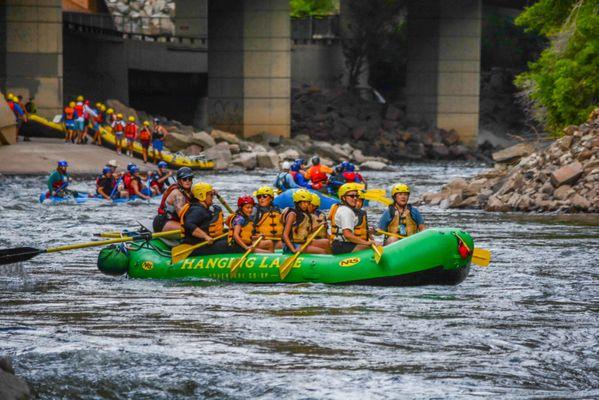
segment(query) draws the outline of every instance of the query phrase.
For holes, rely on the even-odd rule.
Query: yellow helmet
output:
[[[69,108],[70,107],[72,108],[76,106],[76,103],[71,101],[69,104]]]
[[[77,102],[81,102],[84,101],[84,97],[82,95],[78,95],[80,96],[77,96],[76,100]]]
[[[192,194],[197,200],[202,201],[206,200],[207,194],[212,191],[213,191],[213,187],[209,184],[204,182],[200,182],[195,184],[194,184],[191,189]]]
[[[133,116],[129,116],[128,119],[129,122],[135,122],[135,117]]]
[[[312,197],[311,202],[311,204],[317,207],[320,207],[321,202],[320,198],[317,194],[313,193],[311,193]]]
[[[98,102],[95,104],[96,108],[100,109],[102,105],[100,102]]]
[[[107,114],[113,114],[114,112],[115,111],[111,108],[110,107],[107,111]]]
[[[102,104],[101,103],[100,109],[102,112],[106,111],[106,106]]]
[[[6,100],[11,101],[13,100],[14,96],[14,94],[12,93],[8,93],[6,96]]]
[[[117,118],[122,119],[123,118],[123,114],[122,113],[118,113],[117,116]]]
[[[143,124],[145,126],[150,126],[150,122],[148,121],[144,121]]]
[[[407,185],[403,183],[398,183],[392,187],[391,193],[391,197],[393,197],[398,193],[406,193],[410,194],[410,187]]]
[[[338,197],[341,198],[347,194],[347,193],[352,191],[356,191],[360,192],[365,187],[361,184],[355,183],[346,183],[341,186],[338,191]]]
[[[265,195],[270,196],[274,199],[275,195],[274,189],[268,186],[263,186],[253,193],[254,196]]]
[[[292,197],[294,202],[295,203],[304,201],[311,202],[312,198],[312,193],[305,189],[299,189],[295,192],[294,192]]]

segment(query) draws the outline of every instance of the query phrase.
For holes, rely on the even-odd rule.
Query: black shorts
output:
[[[235,246],[229,245],[228,240],[225,238],[216,241],[211,245],[203,246],[194,250],[191,254],[191,256],[206,255],[210,255],[232,253],[243,253],[244,251],[241,247],[235,244]]]
[[[349,253],[353,252],[353,251],[357,245],[355,243],[347,242],[343,242],[335,240],[334,242],[333,240],[331,247],[333,255],[334,254],[342,254]]]
[[[154,217],[153,222],[153,228],[154,232],[161,232],[168,221],[169,220],[167,215],[165,214],[158,214]]]

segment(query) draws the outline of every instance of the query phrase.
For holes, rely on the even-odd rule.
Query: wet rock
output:
[[[230,167],[232,155],[227,142],[221,142],[210,148],[205,150],[204,154],[206,155],[207,159],[213,160],[215,163],[215,169],[220,170]]]
[[[212,137],[216,142],[220,142],[224,141],[231,144],[239,144],[240,140],[235,134],[219,130],[212,130],[210,134]]]
[[[241,152],[241,148],[240,145],[236,144],[229,144],[229,149],[232,155],[233,154],[238,154]]]
[[[551,182],[554,187],[558,187],[564,184],[575,182],[582,174],[584,172],[583,167],[581,163],[577,161],[562,167],[556,170],[551,173]]]
[[[375,161],[367,161],[365,162],[360,164],[360,169],[366,171],[366,170],[379,171],[389,171],[393,169],[388,166],[383,162]]]
[[[431,154],[434,158],[438,158],[443,159],[448,157],[449,153],[449,149],[442,143],[437,142],[432,144],[431,150]]]
[[[293,149],[289,149],[278,154],[281,160],[285,160],[292,161],[297,159],[300,158],[300,154],[297,150]]]
[[[267,153],[259,153],[256,155],[257,163],[257,168],[275,169],[279,169],[279,162],[280,162],[278,154],[275,152],[269,152]]]
[[[233,164],[241,167],[247,170],[254,170],[257,166],[257,154],[252,152],[250,153],[241,153],[234,156],[232,160]]]
[[[23,400],[31,398],[31,392],[26,382],[20,378],[14,375],[15,372],[9,357],[0,357],[0,399],[5,400]]]
[[[191,138],[191,142],[194,144],[201,146],[205,149],[216,145],[216,143],[213,137],[207,133],[203,131],[199,132],[196,132],[192,133]]]
[[[492,159],[497,162],[501,163],[512,162],[519,160],[521,158],[530,154],[534,151],[534,146],[528,143],[521,143],[499,151],[492,154]]]

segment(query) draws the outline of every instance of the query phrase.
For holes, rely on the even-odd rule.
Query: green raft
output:
[[[474,244],[470,235],[460,230],[448,228],[444,229],[429,229],[385,247],[383,256],[379,264],[375,263],[372,249],[341,255],[326,255],[302,254],[284,280],[280,279],[279,268],[290,255],[280,253],[268,254],[251,254],[237,270],[233,278],[230,273],[231,266],[242,254],[228,254],[197,256],[188,258],[174,265],[170,264],[170,247],[159,239],[135,242],[129,244],[104,248],[99,254],[98,267],[103,273],[114,275],[128,274],[132,278],[167,279],[211,279],[242,283],[301,283],[305,282],[335,284],[359,284],[388,286],[441,285],[456,285],[463,281],[468,275],[472,255],[458,252],[460,246],[473,250]]]

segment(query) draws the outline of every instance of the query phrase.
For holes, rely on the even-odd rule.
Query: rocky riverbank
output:
[[[493,158],[497,163],[495,167],[470,179],[457,179],[447,184],[437,193],[425,193],[422,197],[422,202],[449,208],[482,208],[488,211],[524,211],[599,212],[599,107],[591,113],[587,123],[576,126],[570,126],[564,129],[565,136],[547,145],[524,143],[494,153]]]
[[[22,400],[29,399],[31,396],[30,390],[26,382],[19,377],[15,376],[15,372],[9,357],[0,357],[0,399],[5,400]]]

